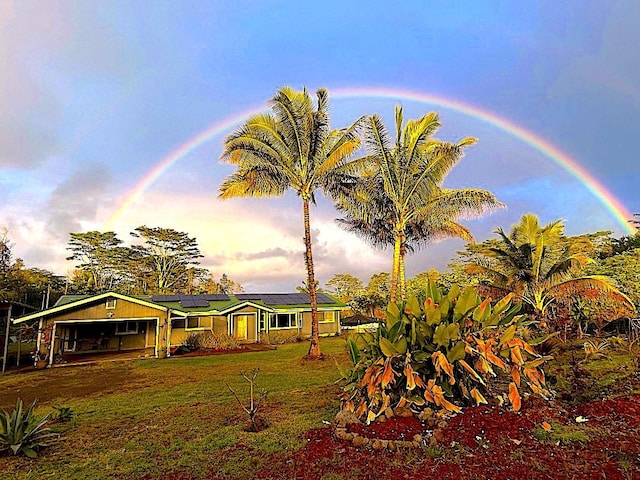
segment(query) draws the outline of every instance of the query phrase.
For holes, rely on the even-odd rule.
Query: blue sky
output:
[[[107,221],[135,185],[165,156],[211,125],[263,105],[279,86],[342,89],[388,88],[440,96],[492,112],[552,143],[584,167],[631,212],[640,212],[638,197],[640,134],[640,68],[638,58],[640,4],[634,1],[534,2],[390,2],[226,2],[0,1],[0,225],[8,226],[17,253],[30,266],[46,267],[62,275],[73,268],[65,250],[69,231],[104,230]],[[226,273],[250,290],[290,291],[303,279],[301,211],[294,195],[272,200],[216,200],[217,187],[233,168],[218,161],[224,135],[217,136],[185,156],[154,183],[113,226],[125,242],[138,225],[173,227],[196,236],[205,256],[202,263],[217,275]],[[608,229],[622,235],[624,229],[582,183],[539,152],[505,132],[463,113],[405,99],[344,98],[331,101],[333,126],[343,127],[362,113],[378,113],[391,123],[394,104],[404,105],[408,119],[436,109],[442,116],[441,138],[451,140],[473,135],[480,139],[450,176],[447,185],[489,188],[509,207],[484,219],[466,222],[480,241],[498,226],[507,228],[529,210],[546,222],[563,217],[569,234]],[[390,252],[377,252],[337,228],[331,205],[321,201],[313,215],[318,275],[324,283],[336,272],[349,272],[367,280],[370,274],[389,269]],[[444,266],[461,243],[451,239],[418,253],[408,260],[408,274]]]

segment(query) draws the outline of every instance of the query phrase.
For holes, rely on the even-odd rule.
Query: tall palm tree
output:
[[[457,237],[468,242],[473,242],[474,238],[470,230],[455,220],[436,215],[435,212],[441,212],[446,206],[446,196],[436,197],[429,199],[429,203],[432,207],[425,217],[416,218],[413,222],[407,223],[405,237],[400,247],[400,251],[398,271],[398,290],[403,298],[406,292],[405,271],[405,258],[407,253],[411,253],[440,239]],[[382,188],[372,189],[371,195],[381,196],[370,203],[369,219],[365,220],[352,217],[346,209],[340,208],[347,217],[337,219],[338,224],[347,230],[359,236],[376,248],[386,248],[395,246],[394,223],[394,212],[389,200],[384,194]],[[460,212],[453,212],[454,217]]]
[[[475,189],[445,189],[442,185],[446,176],[463,157],[465,148],[477,142],[472,138],[466,138],[458,143],[443,142],[433,137],[440,126],[438,114],[432,112],[417,119],[404,122],[402,107],[395,107],[395,142],[392,142],[380,116],[374,115],[366,118],[363,124],[364,132],[364,145],[367,155],[360,160],[367,165],[358,177],[331,190],[337,206],[347,217],[342,223],[371,240],[374,245],[383,246],[394,244],[391,301],[395,301],[400,289],[400,298],[405,296],[404,255],[408,246],[424,244],[439,237],[458,236],[470,239],[470,232],[458,223],[458,219],[476,217],[503,206],[490,191]]]
[[[581,275],[582,268],[593,261],[587,253],[590,249],[590,241],[586,238],[568,239],[564,234],[564,226],[560,219],[541,227],[538,217],[532,214],[524,214],[508,235],[500,228],[495,231],[500,237],[499,242],[490,242],[478,250],[479,258],[467,266],[467,273],[478,274],[488,280],[490,287],[507,292],[512,292],[532,308],[534,313],[539,319],[544,320],[548,307],[556,301],[571,296],[580,298],[590,289],[616,297],[633,309],[633,304],[624,294],[617,290],[609,278],[601,275]]]
[[[335,176],[350,173],[354,167],[348,161],[353,152],[359,148],[360,142],[355,132],[356,124],[345,130],[334,130],[330,129],[328,92],[322,88],[316,92],[317,106],[305,88],[302,93],[283,86],[270,101],[271,113],[258,114],[250,118],[236,131],[226,138],[221,159],[237,165],[237,171],[225,179],[219,190],[219,198],[280,196],[290,189],[294,190],[302,200],[304,227],[305,261],[312,314],[312,329],[309,353],[310,357],[320,357],[317,310],[316,283],[313,264],[309,204],[315,202],[315,192],[328,186]]]

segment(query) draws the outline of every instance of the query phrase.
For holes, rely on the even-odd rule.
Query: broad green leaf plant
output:
[[[487,403],[491,398],[510,405],[515,412],[521,408],[521,392],[526,389],[547,399],[552,394],[546,387],[544,372],[541,367],[548,358],[537,354],[533,345],[543,340],[525,341],[520,328],[531,322],[525,321],[525,316],[518,314],[520,306],[511,304],[512,294],[492,305],[491,299],[481,299],[473,286],[461,290],[455,285],[445,294],[431,281],[426,293],[426,301],[422,305],[413,295],[406,302],[389,304],[386,319],[375,333],[359,334],[346,340],[353,367],[349,372],[342,372],[346,384],[341,395],[342,409],[353,412],[364,421],[370,422],[383,415],[390,418],[397,408],[407,407],[417,414],[427,407],[457,413],[466,405]]]
[[[39,418],[34,413],[36,401],[25,409],[22,400],[18,399],[14,410],[10,413],[3,410],[0,414],[0,452],[10,450],[14,455],[23,454],[31,459],[37,457],[37,448],[46,446],[51,439],[58,436],[51,429],[45,426],[49,419],[49,414]]]

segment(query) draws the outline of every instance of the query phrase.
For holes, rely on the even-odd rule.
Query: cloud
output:
[[[247,253],[241,252],[237,254],[236,258],[240,260],[247,260],[270,259],[280,257],[289,258],[293,255],[299,255],[299,252],[295,252],[277,247],[278,248],[270,248],[266,250],[254,252]]]
[[[0,56],[5,56],[5,60],[0,60],[0,119],[0,167],[6,167],[19,169],[30,168],[42,162],[48,157],[54,154],[59,147],[56,139],[55,128],[60,116],[60,105],[46,90],[33,79],[31,75],[16,62],[9,60],[0,47]]]
[[[105,165],[96,163],[84,163],[79,165],[75,172],[55,188],[48,201],[46,227],[55,238],[67,240],[70,232],[83,231],[86,224],[95,221],[99,208],[109,197],[108,193],[111,180],[111,173]]]

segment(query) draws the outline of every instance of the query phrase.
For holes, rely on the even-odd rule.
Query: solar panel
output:
[[[305,293],[289,293],[287,294],[267,294],[261,295],[263,302],[268,305],[289,305],[310,304],[310,295]],[[326,295],[321,293],[317,294],[317,304],[333,304],[336,302]]]
[[[182,295],[152,295],[151,299],[155,302],[176,302],[181,300]]]
[[[249,293],[245,294],[238,294],[234,295],[240,300],[262,300],[265,295],[263,294],[252,294]]]
[[[333,304],[336,302],[332,298],[324,294],[321,293],[317,295],[317,299],[318,303],[323,304]]]
[[[224,301],[229,300],[229,296],[226,294],[206,294],[202,295],[203,300],[210,301]]]
[[[184,298],[180,301],[180,305],[184,308],[192,308],[205,307],[209,307],[209,302],[201,298],[194,298],[190,296],[184,296]]]

